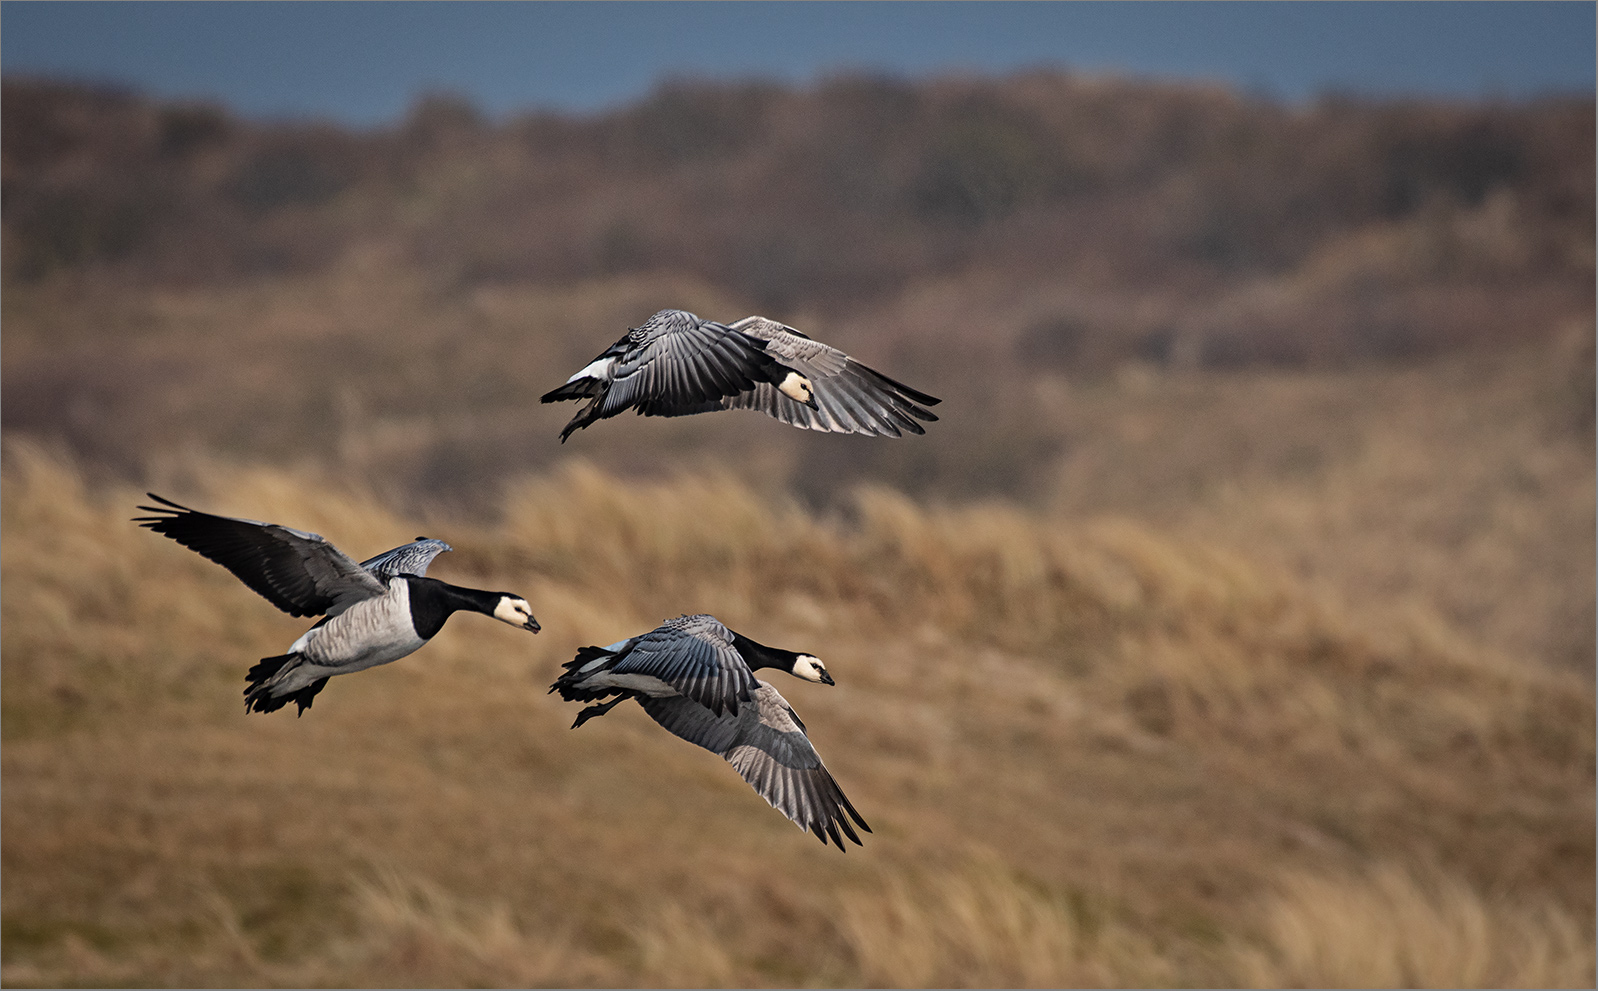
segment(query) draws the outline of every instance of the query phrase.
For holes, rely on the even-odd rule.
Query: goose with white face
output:
[[[526,599],[514,594],[458,586],[425,576],[430,562],[451,547],[440,539],[422,537],[358,563],[318,534],[268,522],[201,512],[150,493],[156,504],[138,507],[149,514],[133,521],[218,563],[275,606],[295,617],[324,616],[282,654],[263,658],[246,672],[245,710],[270,713],[294,701],[302,714],[329,679],[395,661],[416,651],[438,634],[450,616],[461,610],[480,613],[536,634],[540,628]]]
[[[845,841],[861,844],[857,831],[871,831],[823,764],[797,714],[774,687],[754,676],[762,668],[786,671],[802,681],[831,685],[834,681],[816,655],[764,645],[730,629],[706,613],[668,620],[655,629],[605,647],[581,647],[549,690],[567,701],[588,703],[574,719],[573,729],[633,698],[655,722],[672,734],[723,757],[761,797],[801,828],[843,849]]]
[[[778,390],[796,402],[814,407],[814,386],[810,380],[796,371],[789,371],[782,381],[777,385]]]
[[[799,654],[795,659],[791,672],[795,676],[807,681],[829,685],[835,685],[834,681],[820,660],[813,655],[805,654]]]
[[[537,633],[541,628],[532,613],[530,605],[525,599],[510,595],[503,595],[492,613],[494,618],[513,626]]]
[[[559,386],[540,397],[542,404],[569,401],[586,403],[560,432],[562,443],[578,430],[631,409],[648,416],[679,416],[731,409],[753,409],[801,429],[891,437],[925,433],[922,423],[939,419],[929,408],[940,400],[900,383],[854,360],[848,354],[770,319],[751,315],[728,326],[683,310],[663,309],[621,338]]]

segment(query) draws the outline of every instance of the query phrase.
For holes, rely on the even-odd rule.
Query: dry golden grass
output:
[[[1398,625],[1464,634],[1453,646],[1586,671],[1595,647],[1591,318],[1566,325],[1561,341],[1404,367],[1216,372],[1132,364],[1111,375],[1072,377],[1016,359],[1015,334],[1081,295],[1077,283],[1062,279],[1017,292],[1008,281],[972,275],[930,281],[887,308],[823,322],[800,311],[783,317],[946,399],[929,436],[891,444],[783,430],[757,414],[606,420],[561,446],[555,437],[570,408],[539,405],[536,397],[655,307],[674,304],[725,317],[756,305],[678,274],[622,276],[561,288],[493,284],[464,291],[374,251],[344,259],[313,276],[184,289],[128,287],[82,279],[6,288],[4,370],[8,436],[63,437],[93,475],[185,484],[197,449],[256,464],[362,480],[391,504],[417,512],[440,503],[492,520],[527,472],[550,472],[576,454],[628,477],[658,477],[683,464],[733,472],[763,498],[792,492],[811,506],[852,506],[852,489],[876,484],[930,499],[1009,499],[1072,519],[1114,513],[1247,552],[1367,617],[1396,613]],[[1130,296],[1108,308],[1142,313]]]
[[[208,110],[7,80],[3,397],[0,980],[7,984],[551,985],[1592,984],[1594,979],[1594,523],[1591,101],[1458,108],[1325,102],[1295,111],[1223,93],[1035,74],[1000,82],[831,80],[808,92],[680,85],[605,116],[487,123],[446,100],[426,103],[394,134],[258,125]],[[537,637],[464,616],[413,658],[334,683],[305,718],[244,716],[241,673],[303,630],[212,564],[127,522],[146,487],[212,510],[309,526],[363,556],[425,531],[451,541],[441,577],[527,594],[546,629]],[[584,727],[544,689],[572,652],[702,609],[761,639],[822,654],[839,686],[784,685],[837,777],[877,831],[844,857],[793,829],[716,758],[667,736],[631,705]],[[890,443],[788,430],[754,414],[609,421],[557,444],[564,415],[536,398],[654,308],[780,317],[945,400],[928,436]],[[700,161],[669,138],[706,129],[732,142]]]
[[[1003,503],[925,507],[885,488],[860,491],[842,516],[817,516],[723,476],[623,482],[581,464],[510,487],[497,524],[413,515],[314,475],[193,460],[180,474],[207,482],[157,490],[208,509],[308,526],[361,556],[425,532],[457,547],[434,566],[440,578],[527,594],[546,630],[537,637],[465,616],[405,661],[333,682],[305,718],[244,716],[241,672],[302,630],[212,564],[127,522],[140,492],[117,484],[86,486],[75,467],[25,444],[8,444],[3,472],[3,750],[4,982],[8,984],[690,985],[1592,984],[1594,704],[1590,680],[1450,650],[1450,638],[1389,636],[1232,551],[1123,518],[1050,518]],[[719,760],[663,733],[631,705],[571,733],[572,712],[544,690],[578,645],[609,642],[684,610],[707,610],[760,639],[818,652],[840,682],[835,689],[783,684],[829,766],[876,831],[846,856],[824,849],[768,808]]]
[[[1335,878],[1293,873],[1280,879],[1281,891],[1264,906],[1266,950],[1243,953],[1248,984],[1269,987],[1547,987],[1580,986],[1592,982],[1593,950],[1590,929],[1556,907],[1544,905],[1529,909],[1482,896],[1454,877],[1431,871],[1419,875],[1395,865],[1382,865],[1360,876]]]

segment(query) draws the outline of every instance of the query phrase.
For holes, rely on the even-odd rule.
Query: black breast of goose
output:
[[[247,672],[246,711],[272,712],[294,701],[301,715],[330,678],[397,660],[417,650],[438,633],[450,615],[461,610],[478,612],[535,633],[540,629],[525,598],[508,592],[492,592],[457,586],[424,576],[434,557],[451,548],[443,541],[422,537],[358,564],[319,535],[276,524],[199,512],[151,493],[160,505],[138,507],[154,515],[134,520],[221,565],[277,607],[293,616],[324,616],[281,655],[264,658]]]
[[[710,615],[694,615],[668,621],[652,631],[605,647],[586,647],[579,651],[550,689],[568,701],[594,701],[577,715],[573,729],[630,698],[636,699],[648,715],[669,732],[724,757],[761,796],[801,828],[844,849],[843,837],[861,843],[851,821],[867,832],[871,831],[827,770],[808,737],[803,722],[773,686],[754,677],[754,669],[778,668],[806,681],[834,684],[822,661],[810,654],[768,647],[730,630]]]

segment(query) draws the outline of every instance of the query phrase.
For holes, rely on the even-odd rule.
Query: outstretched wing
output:
[[[453,550],[446,542],[434,538],[418,537],[415,541],[379,554],[361,563],[361,567],[382,579],[390,578],[403,574],[424,576],[429,565],[439,554]]]
[[[608,416],[634,405],[645,415],[679,415],[700,410],[717,401],[752,388],[774,375],[775,364],[755,340],[719,324],[680,310],[666,310],[656,314],[632,335],[636,346],[616,362],[612,385],[599,404],[600,416]]]
[[[669,621],[647,634],[636,638],[611,669],[614,674],[645,674],[664,681],[686,697],[717,715],[738,712],[740,701],[748,699],[757,682],[743,658],[736,651],[731,633],[718,621],[707,615],[695,615]]]
[[[723,401],[722,409],[754,409],[803,429],[884,436],[901,436],[904,432],[922,434],[926,431],[916,420],[935,421],[939,418],[927,408],[941,400],[910,388],[858,362],[840,350],[814,340],[785,325],[753,315],[733,323],[729,327],[764,342],[765,350],[781,364],[802,374],[812,382],[814,407],[796,402],[766,381]]]
[[[792,708],[771,685],[757,680],[752,705],[744,706],[740,712],[717,714],[685,697],[638,698],[645,711],[667,731],[724,757],[760,795],[802,829],[812,832],[825,844],[829,838],[842,850],[844,836],[858,845],[862,844],[849,819],[867,832],[872,831],[841,790],[820,759]]]
[[[134,518],[137,523],[174,540],[222,566],[277,607],[294,616],[336,615],[359,601],[386,593],[385,583],[316,534],[249,519],[225,517],[196,511],[148,492],[162,506],[139,506],[141,510],[162,515]]]

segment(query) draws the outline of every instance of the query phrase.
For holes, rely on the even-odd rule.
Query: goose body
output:
[[[451,548],[443,541],[423,537],[358,564],[319,535],[276,524],[198,512],[150,493],[162,505],[138,507],[156,515],[134,518],[137,523],[174,540],[222,566],[283,611],[296,616],[325,616],[280,655],[263,659],[247,672],[246,711],[271,712],[293,701],[302,715],[329,678],[397,660],[415,651],[436,635],[450,615],[459,610],[476,611],[535,633],[540,629],[526,600],[511,593],[470,589],[425,577],[426,568],[437,555]]]
[[[834,684],[824,665],[813,655],[767,647],[732,631],[709,615],[695,615],[669,620],[653,631],[604,647],[583,647],[550,689],[568,701],[595,701],[578,714],[573,729],[629,698],[636,699],[648,715],[669,732],[725,758],[762,797],[801,828],[844,849],[843,838],[861,844],[850,820],[869,833],[870,829],[830,775],[807,736],[803,722],[776,689],[753,675],[760,667],[778,668],[809,682]]]
[[[727,325],[672,308],[657,312],[554,390],[541,397],[542,403],[586,399],[590,402],[562,429],[562,443],[575,430],[632,408],[642,415],[675,416],[729,409],[754,409],[803,429],[884,436],[925,433],[919,421],[937,420],[927,407],[940,401],[895,381],[859,363],[843,352],[814,340],[786,325],[755,315]]]

